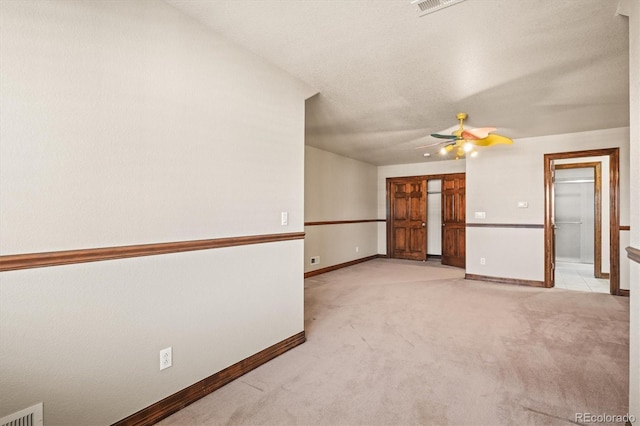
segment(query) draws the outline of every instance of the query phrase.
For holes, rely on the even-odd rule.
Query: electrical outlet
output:
[[[310,264],[312,265],[316,265],[320,263],[320,258],[319,256],[315,256],[310,258]]]
[[[483,256],[481,259],[480,257],[480,263],[481,265],[485,265],[486,264],[486,260]]]
[[[284,211],[286,212],[281,212],[281,226],[287,226],[288,224],[288,212]]]
[[[360,252],[359,251],[359,247],[357,245],[355,248],[356,253]]]
[[[160,370],[163,370],[172,366],[172,349],[173,348],[169,347],[160,351]]]

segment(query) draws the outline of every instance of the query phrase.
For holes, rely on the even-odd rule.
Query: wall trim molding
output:
[[[129,426],[152,425],[207,395],[265,363],[306,341],[305,332],[302,331],[228,367],[149,406],[113,424],[113,426]]]
[[[110,247],[61,251],[0,256],[0,272],[5,271],[72,264],[145,256],[202,250],[247,245],[303,239],[306,234],[302,232],[288,233],[233,237],[201,240]]]
[[[630,231],[630,225],[620,225],[619,228],[620,231]]]
[[[529,280],[519,279],[498,277],[486,276],[482,275],[470,274],[465,274],[465,279],[479,281],[519,285],[523,286],[538,287],[544,288],[546,284],[542,281]]]
[[[466,227],[490,228],[517,228],[538,229],[544,229],[544,224],[519,224],[497,223],[466,223]]]
[[[321,221],[305,222],[303,226],[312,226],[325,225],[348,224],[362,223],[375,222],[386,222],[386,219],[363,219],[361,220],[349,220],[327,221]]]
[[[370,260],[378,258],[381,256],[386,258],[386,255],[380,255],[376,254],[371,256],[366,257],[339,264],[334,265],[304,273],[304,278],[307,278],[329,272],[339,269],[365,262]]]
[[[627,257],[631,260],[637,263],[640,263],[640,249],[630,246],[626,248],[627,253]]]
[[[630,290],[628,289],[619,289],[617,295],[619,296],[626,297],[630,297]]]

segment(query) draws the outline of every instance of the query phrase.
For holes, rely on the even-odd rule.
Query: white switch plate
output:
[[[283,226],[287,226],[288,224],[288,212],[281,212],[281,225]]]
[[[520,208],[527,208],[528,206],[528,202],[524,201],[519,201],[517,205],[519,209]]]
[[[320,256],[314,256],[310,258],[310,264],[312,265],[316,265],[320,263]]]
[[[163,370],[172,366],[172,347],[168,347],[160,351],[160,370]]]
[[[486,217],[486,212],[475,212],[475,216],[473,216],[477,219],[485,219]]]

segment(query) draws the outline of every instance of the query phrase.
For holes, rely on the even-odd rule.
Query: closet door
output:
[[[399,178],[388,180],[390,208],[390,221],[391,225],[388,251],[393,258],[416,260],[426,260],[426,195],[426,180],[422,178]]]
[[[465,268],[465,211],[466,207],[465,202],[465,174],[456,174],[446,175],[443,177],[442,190],[442,264]]]

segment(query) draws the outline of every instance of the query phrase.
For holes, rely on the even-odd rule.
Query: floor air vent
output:
[[[0,426],[43,426],[43,404],[40,403],[0,419]]]
[[[464,1],[465,0],[415,0],[410,3],[417,6],[417,11],[419,14],[419,16],[423,16],[427,14],[431,13]]]

